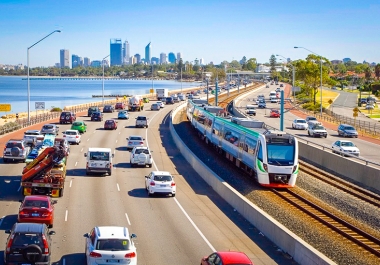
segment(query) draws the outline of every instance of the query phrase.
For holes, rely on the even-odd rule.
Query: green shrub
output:
[[[62,109],[58,107],[53,107],[51,110],[51,112],[62,112]]]

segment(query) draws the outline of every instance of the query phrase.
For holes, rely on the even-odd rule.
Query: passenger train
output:
[[[225,118],[223,108],[218,107],[204,106],[188,100],[187,107],[187,116],[192,125],[206,143],[216,147],[219,152],[225,154],[226,158],[233,162],[252,176],[254,176],[257,182],[262,186],[274,188],[290,188],[295,186],[299,169],[298,156],[298,142],[295,137],[285,132],[274,130],[268,130],[264,128],[264,122],[259,121],[246,118]]]

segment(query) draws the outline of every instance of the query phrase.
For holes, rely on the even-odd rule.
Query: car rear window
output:
[[[146,117],[139,116],[138,118],[137,116],[137,120],[146,120]]]
[[[144,153],[145,154],[149,154],[149,150],[145,149],[136,149],[135,152],[135,154],[139,154]]]
[[[90,160],[107,161],[109,161],[109,152],[91,152],[90,155]]]
[[[154,176],[154,180],[157,181],[171,181],[172,179],[172,177],[171,176],[163,175],[161,176]]]
[[[129,240],[127,239],[99,239],[96,243],[96,250],[105,250],[120,251],[124,251],[129,249]]]
[[[142,138],[140,137],[130,137],[129,140],[142,140]]]
[[[104,123],[109,124],[113,124],[115,122],[112,120],[108,120]]]
[[[24,135],[39,135],[39,133],[37,132],[25,132]]]
[[[13,142],[8,142],[6,146],[6,148],[11,148],[15,147],[22,148],[22,144],[21,143]]]
[[[40,246],[40,248],[44,249],[44,245],[43,243],[42,236],[38,234],[34,233],[15,233],[13,241],[12,246],[25,246],[34,244]]]
[[[52,125],[44,125],[43,128],[46,129],[52,129],[55,127]]]
[[[64,134],[69,135],[76,135],[77,133],[73,131],[66,131],[66,133]]]

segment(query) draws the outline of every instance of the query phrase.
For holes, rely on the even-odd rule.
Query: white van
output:
[[[86,169],[86,175],[88,175],[93,172],[94,173],[109,173],[107,174],[111,176],[112,172],[112,159],[114,156],[110,148],[89,148],[88,152],[83,154],[87,158]]]
[[[277,95],[276,91],[271,91],[269,95],[269,98],[275,97],[276,99],[276,93]]]

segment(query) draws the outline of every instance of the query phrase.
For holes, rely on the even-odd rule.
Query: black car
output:
[[[60,124],[66,123],[70,123],[71,125],[75,120],[76,122],[76,115],[72,112],[62,112],[60,116]]]
[[[4,258],[5,264],[41,264],[48,265],[51,261],[51,238],[50,236],[55,234],[55,232],[49,230],[46,224],[32,223],[15,223],[11,230],[6,230],[5,233],[9,234],[7,239],[6,248],[4,252]]]
[[[103,119],[103,115],[100,111],[98,112],[93,112],[91,115],[91,121],[102,121]]]
[[[174,104],[174,99],[171,97],[166,97],[166,104]]]
[[[99,107],[90,107],[88,110],[88,117],[91,117],[92,113],[96,112],[100,112],[100,111]]]
[[[111,105],[105,105],[103,109],[103,113],[113,113],[114,111],[114,107]]]

